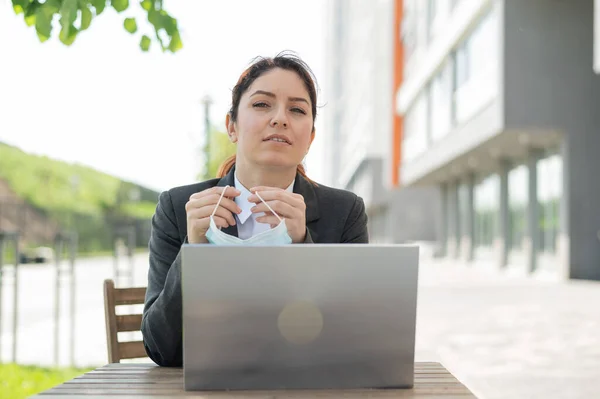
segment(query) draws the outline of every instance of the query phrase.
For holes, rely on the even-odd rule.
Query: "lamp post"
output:
[[[204,144],[203,148],[204,162],[204,177],[208,179],[209,165],[210,137],[210,107],[213,102],[211,97],[207,93],[200,102],[204,105],[204,115],[205,119],[204,124]]]

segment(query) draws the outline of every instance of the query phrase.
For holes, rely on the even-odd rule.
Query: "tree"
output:
[[[103,13],[107,6],[111,7],[119,13],[126,11],[130,4],[128,0],[12,0],[13,8],[17,15],[22,14],[26,24],[31,27],[35,27],[39,40],[43,43],[51,37],[53,28],[57,19],[60,26],[59,38],[62,43],[69,46],[73,43],[78,35],[89,28],[93,19]],[[149,22],[153,27],[155,39],[160,45],[163,51],[177,52],[183,46],[178,28],[177,21],[166,12],[163,7],[163,0],[141,0],[139,4]],[[124,18],[123,24],[126,31],[132,34],[138,33],[138,25],[136,19],[132,17]],[[143,34],[140,39],[140,46],[143,51],[149,51],[152,41],[148,35]]]
[[[208,153],[202,155],[208,157],[209,160],[208,165],[208,170],[199,174],[199,180],[205,180],[215,178],[219,167],[224,160],[236,152],[236,145],[231,142],[227,134],[215,129],[211,129],[209,136],[209,142]]]

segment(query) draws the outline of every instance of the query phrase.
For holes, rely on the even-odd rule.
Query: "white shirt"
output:
[[[248,197],[253,194],[249,190],[240,183],[237,177],[237,174],[234,174],[234,180],[235,188],[239,190],[241,194],[234,199],[235,203],[240,207],[242,211],[239,215],[235,215],[238,233],[238,237],[241,239],[247,239],[262,232],[270,229],[270,225],[267,223],[261,223],[256,221],[256,218],[264,215],[264,213],[259,213],[253,214],[250,209],[257,204],[248,201]],[[292,183],[287,187],[286,191],[293,192],[294,182],[293,180]]]

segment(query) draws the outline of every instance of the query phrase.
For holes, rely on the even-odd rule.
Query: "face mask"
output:
[[[210,225],[205,235],[207,239],[211,244],[220,245],[282,245],[291,244],[292,241],[288,233],[286,224],[284,219],[280,218],[273,210],[260,196],[258,192],[256,194],[258,197],[279,220],[280,222],[275,228],[262,232],[245,240],[239,238],[225,233],[221,231],[214,221],[214,216],[219,205],[228,186],[226,186],[210,217]]]

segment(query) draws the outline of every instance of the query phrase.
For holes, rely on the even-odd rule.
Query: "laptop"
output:
[[[418,267],[418,247],[401,245],[319,244],[277,246],[223,246],[185,244],[182,249],[183,353],[184,387],[186,391],[243,390],[398,388],[413,387]]]

